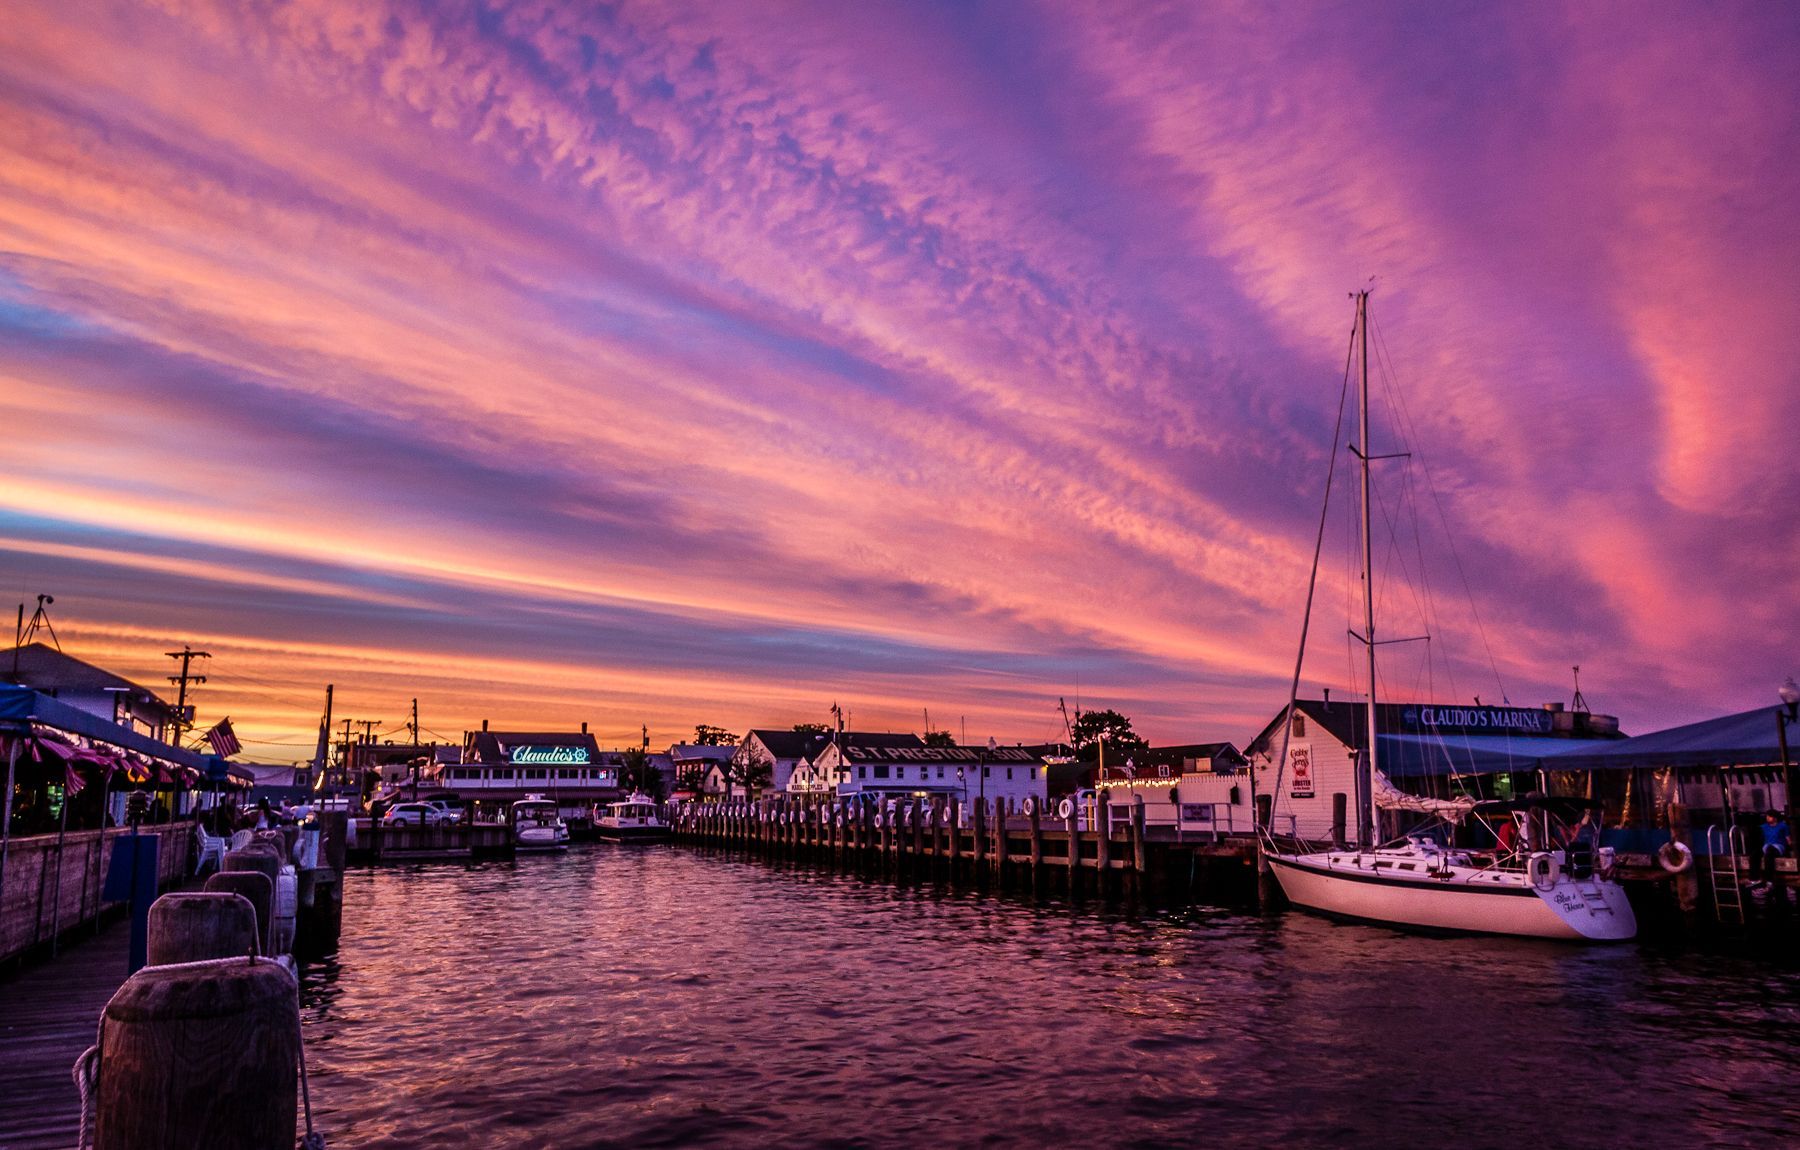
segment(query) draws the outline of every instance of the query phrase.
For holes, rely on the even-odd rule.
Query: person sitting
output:
[[[1787,823],[1779,812],[1771,810],[1764,814],[1761,849],[1758,853],[1759,871],[1766,886],[1776,876],[1775,859],[1787,857],[1791,847],[1790,831]]]

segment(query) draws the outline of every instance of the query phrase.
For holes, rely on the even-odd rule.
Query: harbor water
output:
[[[1293,914],[1261,916],[1230,910],[1141,911],[868,879],[675,848],[597,845],[556,857],[352,870],[339,953],[305,971],[303,1005],[315,1114],[334,1148],[418,1147],[1243,1145],[1300,1147],[1777,1146],[1800,1130],[1800,971],[1767,954],[1413,936]]]

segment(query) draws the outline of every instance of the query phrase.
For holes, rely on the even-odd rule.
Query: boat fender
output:
[[[1073,801],[1067,797],[1061,800],[1058,809],[1058,817],[1066,821],[1074,815],[1075,807]]]
[[[882,813],[877,811],[873,818],[873,825],[876,829],[880,829],[884,828],[884,817]]]
[[[1660,846],[1656,853],[1658,863],[1664,871],[1670,874],[1680,874],[1690,869],[1694,862],[1693,853],[1690,847],[1683,843],[1672,840]]]
[[[1555,863],[1548,852],[1537,852],[1530,856],[1527,863],[1527,874],[1533,886],[1540,891],[1549,891],[1556,886]]]
[[[1024,814],[1028,817],[1033,814],[1038,810],[1037,802],[1035,797],[1028,796],[1023,801],[1021,808]]]

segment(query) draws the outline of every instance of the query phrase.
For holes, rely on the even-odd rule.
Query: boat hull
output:
[[[638,826],[610,827],[603,824],[596,828],[597,835],[603,841],[636,843],[662,841],[668,839],[669,829],[661,826]]]
[[[1595,942],[1627,941],[1636,935],[1635,918],[1622,889],[1613,882],[1561,878],[1544,890],[1526,883],[1480,886],[1467,881],[1404,880],[1345,870],[1295,857],[1271,855],[1267,859],[1285,895],[1298,906],[1321,913],[1410,928]]]

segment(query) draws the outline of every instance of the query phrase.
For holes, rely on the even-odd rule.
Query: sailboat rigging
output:
[[[1583,846],[1578,835],[1593,813],[1587,801],[1539,796],[1515,800],[1432,799],[1399,791],[1383,773],[1377,686],[1377,649],[1392,640],[1378,637],[1373,569],[1371,462],[1404,454],[1373,454],[1369,414],[1369,291],[1357,292],[1351,359],[1357,364],[1358,443],[1351,449],[1359,464],[1363,630],[1350,632],[1365,647],[1367,696],[1357,749],[1355,846],[1314,851],[1299,841],[1281,842],[1264,826],[1265,857],[1284,893],[1295,905],[1318,912],[1409,927],[1596,941],[1623,941],[1636,935],[1635,918],[1621,886],[1611,878],[1612,852],[1593,842]],[[1427,828],[1413,831],[1392,845],[1377,843],[1378,807],[1433,815],[1452,827],[1470,816],[1495,818],[1501,825],[1500,842],[1491,851],[1456,847],[1450,833],[1441,840]],[[1289,752],[1325,525],[1323,511],[1284,728],[1273,796],[1278,798]]]

